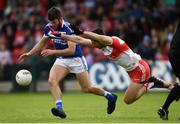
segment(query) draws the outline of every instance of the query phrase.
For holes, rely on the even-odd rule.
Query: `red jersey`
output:
[[[137,54],[132,51],[124,41],[117,37],[113,36],[112,38],[113,42],[112,45],[107,46],[101,49],[103,51],[104,55],[106,55],[109,59],[113,61],[124,68],[128,71],[132,71],[133,70],[138,66],[139,62],[141,59],[141,57]]]
[[[132,51],[124,41],[117,37],[114,37],[113,35],[112,40],[113,41],[112,45],[107,46],[101,49],[106,56],[113,61],[124,68],[125,68],[128,73],[128,74],[133,82],[136,83],[140,83],[145,81],[149,79],[150,75],[150,69],[148,64],[143,60],[142,60],[140,56]]]

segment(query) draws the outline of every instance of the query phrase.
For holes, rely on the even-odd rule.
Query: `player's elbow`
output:
[[[107,36],[100,36],[99,38],[99,42],[104,45],[110,45],[111,43],[111,37]]]
[[[75,49],[72,49],[68,51],[67,54],[70,55],[74,54],[75,53]]]
[[[108,39],[106,37],[102,36],[100,36],[100,38],[102,41],[106,41]]]

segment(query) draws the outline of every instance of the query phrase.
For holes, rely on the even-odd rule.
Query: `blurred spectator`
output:
[[[12,64],[12,59],[10,51],[6,48],[6,38],[2,33],[0,36],[0,79],[3,79],[4,75],[4,69],[6,65],[8,65]]]
[[[148,22],[146,17],[144,16],[142,16],[140,20],[139,29],[141,34],[139,35],[143,36],[147,34],[150,34],[150,26],[149,22]]]
[[[172,24],[170,24],[167,28],[166,34],[166,38],[164,39],[167,39],[168,42],[171,42],[174,34],[174,29]]]
[[[14,42],[13,43],[14,47],[18,47],[16,46],[23,44],[24,41],[25,43],[25,31],[24,31],[21,23],[19,23],[17,27],[17,30],[15,34]]]
[[[132,11],[130,15],[135,17],[136,20],[140,20],[143,14],[143,11],[142,10],[137,3],[133,3],[132,6]]]
[[[138,51],[138,54],[140,54],[142,58],[146,59],[150,60],[148,59],[154,60],[155,54],[155,50],[152,46],[152,44],[151,46],[152,42],[151,39],[149,35],[146,35],[143,37],[142,44],[139,45],[138,49],[137,53]]]

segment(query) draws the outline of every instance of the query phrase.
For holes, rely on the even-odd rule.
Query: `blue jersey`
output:
[[[49,26],[54,29],[53,25],[50,23],[49,23],[45,26],[44,30],[45,36],[52,39],[55,47],[55,49],[60,50],[62,50],[68,48],[68,44],[67,41],[66,41],[63,39],[52,34],[51,33],[50,28],[49,30]],[[67,22],[63,21],[62,26],[58,29],[56,31],[70,35],[74,34],[74,31],[70,28],[70,24]],[[78,44],[76,44],[76,48],[74,54],[66,56],[62,56],[58,55],[57,57],[68,58],[76,57],[80,57],[84,56],[82,54],[81,46]]]

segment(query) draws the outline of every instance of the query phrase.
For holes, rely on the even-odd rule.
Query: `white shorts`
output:
[[[67,58],[57,58],[55,62],[54,61],[54,65],[59,65],[65,67],[72,73],[80,73],[88,70],[88,68],[86,60],[84,57],[84,56],[82,57]]]

